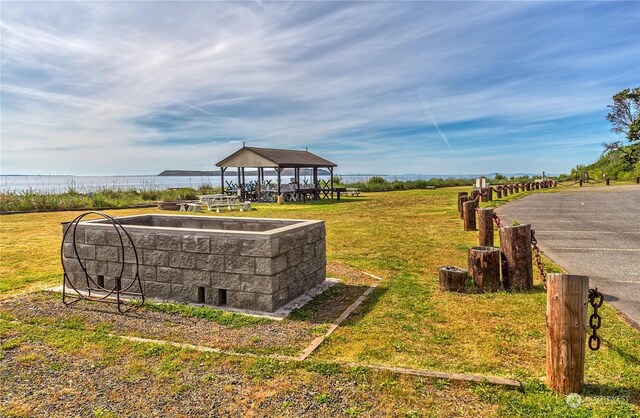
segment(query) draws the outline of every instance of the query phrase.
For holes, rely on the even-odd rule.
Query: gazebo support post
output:
[[[240,167],[237,167],[237,188],[238,190],[241,189],[241,176]]]
[[[318,198],[319,200],[318,181],[318,169],[319,168],[315,167],[313,169],[313,180],[314,194],[314,198]]]
[[[263,168],[259,167],[257,169],[257,201],[261,202],[262,182],[262,169]]]
[[[331,199],[335,198],[334,197],[334,190],[333,173],[333,167],[328,167],[330,172],[330,181],[331,195]]]
[[[221,193],[224,194],[225,192],[224,174],[226,170],[226,167],[220,167],[221,172],[220,173],[221,189]]]
[[[277,176],[277,193],[279,197],[281,193],[281,175],[282,169],[278,167],[276,168]]]

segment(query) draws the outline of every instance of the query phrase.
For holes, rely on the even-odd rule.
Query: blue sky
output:
[[[640,84],[640,2],[255,2],[87,2],[69,3],[1,2],[1,174],[153,174],[165,169],[212,169],[213,164],[242,145],[308,149],[338,163],[340,173],[447,174],[503,172],[566,172],[575,164],[593,161],[601,151],[600,142],[616,139],[604,117],[614,92]]]

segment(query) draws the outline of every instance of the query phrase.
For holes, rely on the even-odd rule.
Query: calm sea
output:
[[[216,176],[191,177],[183,176],[76,176],[53,175],[0,175],[0,192],[5,193],[11,192],[18,193],[31,190],[35,192],[46,193],[55,193],[64,192],[73,189],[82,193],[92,192],[106,188],[113,189],[159,189],[183,187],[197,188],[203,185],[215,187],[220,187],[220,177]],[[474,175],[462,175],[458,176],[444,175],[426,175],[409,174],[405,175],[380,175],[389,181],[396,180],[426,180],[439,177],[446,178],[452,177],[459,178],[465,178],[474,177]],[[349,183],[365,181],[373,175],[340,175],[344,182]],[[311,176],[301,176],[301,182],[305,180],[311,181]],[[289,182],[289,177],[284,177],[282,182]],[[328,176],[319,176],[323,179],[328,179]],[[245,180],[249,181],[253,177],[249,177]],[[226,178],[230,180],[236,177]],[[271,178],[274,182],[276,177]]]

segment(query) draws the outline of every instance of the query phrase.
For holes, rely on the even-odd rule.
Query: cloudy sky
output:
[[[614,92],[640,84],[640,2],[264,2],[5,2],[1,6],[1,174],[154,174],[165,169],[212,169],[214,163],[243,145],[302,149],[306,148],[338,163],[340,173],[449,174],[503,172],[565,172],[577,163],[593,161],[599,153],[601,141],[615,139],[604,117]]]

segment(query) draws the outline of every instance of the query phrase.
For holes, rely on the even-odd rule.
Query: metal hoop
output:
[[[119,312],[125,313],[139,305],[123,299],[123,296],[127,296],[131,299],[139,299],[142,305],[145,299],[139,275],[139,262],[137,250],[129,233],[116,218],[98,211],[88,211],[78,216],[69,224],[64,232],[60,251],[61,263],[64,271],[63,286],[63,303],[68,306],[76,303],[81,300],[87,300],[96,302],[115,303]],[[120,242],[120,261],[121,265],[119,273],[116,277],[113,289],[109,289],[98,283],[88,272],[79,254],[76,241],[77,229],[79,223],[87,216],[92,214],[98,215],[109,221],[116,231]],[[74,257],[70,258],[77,261],[85,277],[87,293],[83,294],[69,277],[65,263],[64,248],[70,231],[72,231],[71,238]],[[123,233],[132,249],[135,260],[135,268],[131,282],[126,288],[122,289],[121,285],[125,267],[125,241],[123,237]],[[67,285],[74,291],[75,295],[67,295]],[[103,293],[99,295],[92,295],[92,291]],[[137,283],[138,292],[132,290]]]

